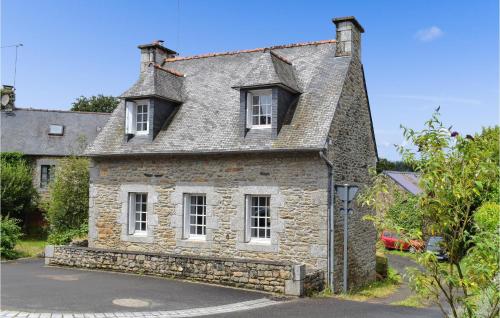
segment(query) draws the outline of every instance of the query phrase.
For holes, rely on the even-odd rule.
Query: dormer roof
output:
[[[273,86],[281,86],[295,93],[300,92],[295,75],[293,65],[290,61],[271,50],[262,52],[256,64],[237,84],[232,87],[237,88],[247,88]]]
[[[91,156],[154,154],[191,154],[278,151],[316,151],[324,148],[339,100],[351,60],[350,56],[336,57],[336,44],[334,40],[328,40],[225,53],[214,53],[201,56],[167,58],[161,67],[187,76],[180,77],[156,68],[150,72],[123,95],[131,97],[138,95],[144,91],[173,99],[181,98],[182,103],[166,129],[162,129],[151,143],[137,145],[123,142],[123,136],[125,129],[125,102],[121,103],[114,112],[106,126],[86,152]],[[258,85],[266,84],[278,83],[300,93],[290,122],[282,126],[276,138],[254,139],[240,137],[240,92],[234,89],[235,85]],[[155,80],[154,89],[138,83]],[[246,77],[253,78],[260,73],[266,79],[250,81]],[[174,85],[182,87],[176,92],[171,92]]]
[[[180,103],[182,100],[182,89],[184,77],[184,74],[177,71],[171,70],[152,63],[150,63],[148,67],[141,73],[137,82],[129,89],[120,96],[122,99],[132,99],[152,97],[156,97]]]

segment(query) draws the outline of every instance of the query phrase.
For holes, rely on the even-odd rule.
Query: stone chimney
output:
[[[361,33],[364,33],[364,29],[356,19],[352,16],[345,17],[335,18],[334,17],[333,22],[336,26],[336,56],[351,56],[357,58],[361,58]]]
[[[150,44],[140,45],[138,47],[141,51],[141,73],[147,68],[150,63],[162,65],[164,59],[174,57],[178,55],[178,53],[174,51],[163,46],[164,41],[160,40],[157,40]]]

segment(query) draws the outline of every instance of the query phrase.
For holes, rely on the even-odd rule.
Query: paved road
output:
[[[441,318],[442,316],[438,310],[430,309],[422,309],[369,303],[348,301],[329,298],[315,299],[304,298],[295,301],[287,302],[272,306],[255,310],[247,311],[235,312],[228,314],[209,316],[216,318],[224,317],[247,318],[256,317],[281,318],[304,317],[352,318]]]
[[[88,271],[64,268],[44,267],[42,260],[25,260],[16,262],[3,263],[1,274],[2,282],[1,307],[0,317],[14,317],[41,318],[36,314],[21,313],[15,310],[31,312],[74,313],[108,313],[102,314],[68,315],[74,318],[101,318],[105,317],[120,318],[132,317],[137,318],[190,317],[210,314],[214,317],[299,317],[364,318],[371,317],[398,318],[402,317],[417,318],[437,318],[441,316],[437,310],[409,308],[379,304],[355,302],[329,298],[303,298],[277,302],[265,298],[270,296],[262,293],[195,283],[151,277],[106,272]],[[113,304],[114,299],[130,299],[148,304],[144,307],[132,308]],[[59,314],[43,315],[48,318],[66,318]]]
[[[1,304],[3,310],[18,310],[45,312],[98,312],[131,311],[173,310],[222,305],[264,298],[267,294],[242,290],[161,278],[93,271],[88,271],[64,268],[44,267],[42,259],[32,259],[15,262],[1,263]],[[135,308],[116,305],[112,302],[118,299],[138,299],[140,305],[144,300],[148,306]]]

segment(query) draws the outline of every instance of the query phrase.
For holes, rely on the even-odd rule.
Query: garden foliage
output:
[[[50,200],[48,204],[47,218],[50,226],[49,233],[49,242],[62,241],[69,241],[65,238],[72,235],[77,236],[82,226],[86,226],[88,221],[89,179],[88,160],[84,158],[74,157],[69,157],[61,160],[56,170],[55,178],[50,187]]]
[[[12,218],[6,217],[1,217],[0,222],[0,254],[1,258],[10,259],[16,258],[17,254],[14,249],[17,243],[20,239],[22,235],[21,229],[19,225],[17,220]]]
[[[499,312],[499,228],[498,217],[500,210],[498,205],[500,168],[499,167],[500,127],[484,128],[481,133],[463,136],[447,127],[441,121],[437,110],[421,132],[403,127],[404,136],[410,146],[398,148],[405,162],[421,174],[420,187],[422,191],[417,200],[426,233],[443,237],[442,246],[448,255],[449,260],[441,264],[433,253],[423,253],[416,258],[422,269],[412,269],[409,274],[411,287],[420,295],[432,301],[442,309],[443,316],[462,317],[497,317]],[[375,198],[382,192],[373,187],[364,191],[365,199],[361,202],[377,210],[380,204]],[[394,226],[394,222],[378,213],[373,219],[378,228]],[[441,299],[446,300],[447,306],[443,306]],[[385,212],[389,211],[392,207],[385,207]]]
[[[1,215],[6,216],[20,220],[21,224],[25,221],[28,215],[36,208],[38,197],[37,192],[32,183],[32,172],[30,167],[21,153],[0,153],[0,171],[1,193]]]

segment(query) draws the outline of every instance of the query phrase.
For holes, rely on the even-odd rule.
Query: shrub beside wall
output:
[[[17,243],[22,235],[21,229],[16,219],[5,217],[0,218],[0,255],[2,259],[11,259],[16,258],[17,254],[14,249]]]
[[[56,170],[55,180],[50,184],[50,200],[48,204],[47,218],[50,226],[49,235],[49,242],[56,244],[64,244],[68,243],[75,237],[86,236],[88,227],[88,209],[89,177],[88,160],[84,158],[72,157],[60,159],[59,165]]]

